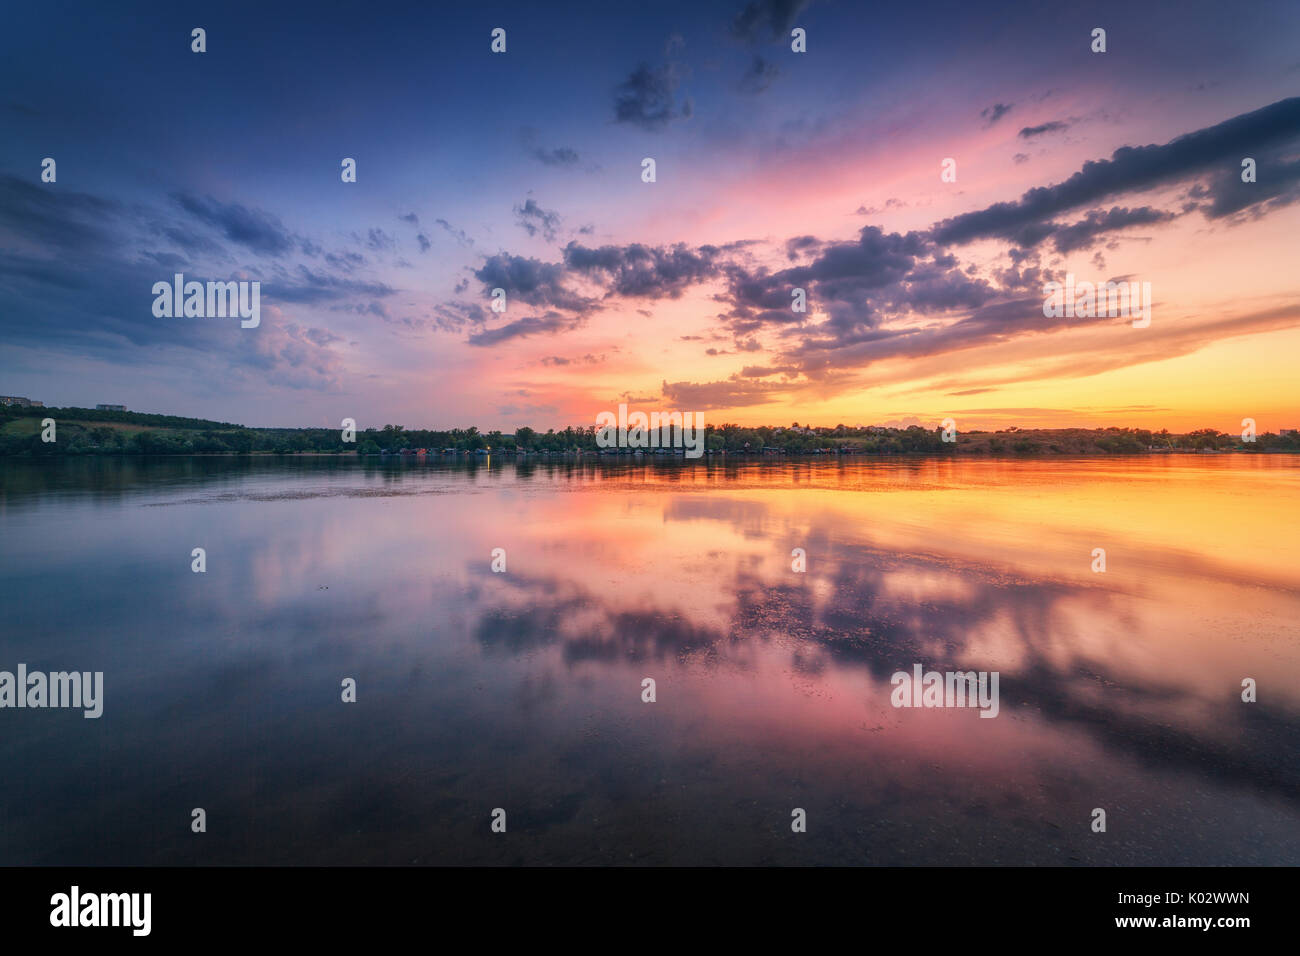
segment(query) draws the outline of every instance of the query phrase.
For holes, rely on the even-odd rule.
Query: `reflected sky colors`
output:
[[[7,585],[0,668],[104,670],[105,708],[97,722],[62,711],[0,711],[0,862],[7,864],[271,863],[800,864],[1293,864],[1300,862],[1300,662],[1295,625],[1300,605],[1300,474],[1286,456],[1176,457],[1119,461],[820,461],[687,466],[578,463],[403,466],[221,460],[6,462],[0,472],[0,576]],[[939,670],[999,670],[1000,716],[982,721],[974,711],[891,708],[889,675],[917,663]],[[209,833],[189,833],[191,808],[207,809]],[[1259,702],[1240,702],[1241,678],[1259,680]],[[508,834],[489,833],[492,808],[507,809]],[[791,808],[807,809],[808,833],[790,833]],[[1108,810],[1108,833],[1089,832],[1092,808]],[[190,550],[207,548],[208,573],[190,572]],[[507,549],[507,573],[489,572],[491,548]],[[341,704],[339,682],[357,679],[358,703]],[[657,703],[640,702],[644,676],[657,679]],[[790,571],[794,547],[808,551],[807,573]],[[1095,547],[1107,549],[1107,573],[1090,571]]]

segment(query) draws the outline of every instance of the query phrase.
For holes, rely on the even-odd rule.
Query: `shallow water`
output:
[[[1300,459],[1260,455],[1068,460],[811,460],[717,464],[431,463],[205,459],[0,462],[0,669],[104,671],[104,715],[93,721],[72,710],[0,709],[0,864],[595,864],[1300,864]],[[927,669],[1000,672],[1000,711],[893,708],[890,675],[919,663]],[[192,548],[206,548],[207,573],[191,573]],[[207,810],[207,833],[190,832],[193,807]],[[340,701],[342,678],[357,680],[357,703]],[[1258,702],[1241,702],[1241,681],[1258,680]],[[807,833],[791,832],[791,809],[807,811]],[[506,573],[490,571],[492,549],[506,549]],[[1106,809],[1107,832],[1092,833],[1092,809]],[[496,807],[506,809],[507,833],[490,832]],[[793,548],[807,552],[807,572],[791,571]],[[656,702],[641,702],[645,677],[656,680]],[[1093,573],[1093,549],[1106,549],[1106,572]]]

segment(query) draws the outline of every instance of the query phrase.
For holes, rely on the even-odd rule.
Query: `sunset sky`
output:
[[[698,1],[636,4],[232,4],[22,5],[9,11],[0,45],[0,392],[62,405],[108,404],[266,426],[329,425],[513,428],[587,425],[616,405],[703,412],[708,423],[927,424],[952,416],[961,428],[1119,425],[1177,430],[1300,427],[1300,3],[1115,3],[859,3]],[[153,317],[151,287],[178,272],[196,280],[260,280],[262,325],[242,330],[237,320]],[[1150,282],[1154,303],[1148,329],[1121,319],[1043,318],[1043,285],[1070,272],[1082,279]],[[207,53],[191,53],[191,28],[207,29]],[[808,313],[790,311],[792,288],[807,289]],[[507,289],[507,313],[490,311],[492,287]],[[357,159],[357,183],[340,182],[342,158]],[[492,28],[507,30],[507,52],[489,52]],[[807,30],[807,53],[791,52],[791,28]],[[1090,51],[1092,28],[1107,30],[1107,53]],[[57,160],[57,183],[41,182],[42,158]],[[1257,160],[1257,183],[1241,182],[1242,158]],[[641,182],[642,158],[656,159],[657,182]],[[957,182],[941,182],[940,163],[956,160]]]

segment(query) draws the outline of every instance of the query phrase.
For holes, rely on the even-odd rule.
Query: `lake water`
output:
[[[79,710],[0,709],[0,864],[1300,864],[1300,459],[1242,455],[1080,460],[811,460],[717,464],[399,463],[235,459],[0,461],[0,669],[104,671],[103,717],[85,720]],[[893,708],[890,676],[915,666],[1000,673],[999,716],[958,708]],[[206,810],[207,833],[191,833],[191,809]],[[1257,702],[1242,702],[1242,679],[1258,681]],[[806,811],[807,833],[791,832],[792,809]],[[193,548],[206,549],[206,573],[191,572]],[[506,810],[507,833],[491,832],[493,809]],[[356,680],[357,702],[341,701],[343,678]],[[493,548],[506,549],[506,572],[491,571]],[[1092,832],[1093,808],[1106,810],[1106,833]],[[655,680],[656,701],[642,702],[642,679]],[[806,572],[792,571],[793,549],[806,552]],[[1095,548],[1105,549],[1106,572],[1093,572]]]

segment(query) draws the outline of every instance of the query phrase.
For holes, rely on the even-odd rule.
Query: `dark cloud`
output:
[[[898,208],[906,208],[909,204],[896,198],[890,198],[885,202],[883,207],[868,207],[864,205],[860,205],[854,214],[863,216],[872,215],[877,215],[885,211]]]
[[[863,227],[856,241],[826,242],[811,262],[776,272],[730,265],[727,270],[732,311],[728,316],[731,331],[743,335],[766,325],[782,325],[805,322],[807,315],[791,312],[792,290],[803,288],[811,303],[830,316],[828,322],[841,336],[879,323],[881,308],[911,298],[917,307],[928,310],[952,303],[978,304],[987,296],[980,283],[958,272],[954,261],[939,265],[921,262],[929,247],[923,234],[886,233],[874,226]]]
[[[799,370],[796,366],[745,366],[738,375],[743,378],[763,378],[775,375],[792,376],[798,376]]]
[[[472,346],[492,346],[512,339],[546,333],[552,334],[570,330],[582,324],[582,319],[564,315],[549,310],[545,315],[524,317],[494,329],[487,329],[471,334],[467,341]]]
[[[491,289],[502,288],[507,292],[507,301],[517,299],[533,306],[545,306],[579,312],[585,311],[594,305],[593,301],[582,296],[565,285],[566,271],[564,265],[557,263],[545,263],[537,259],[500,253],[486,259],[485,264],[473,273],[489,294]]]
[[[573,358],[567,358],[559,356],[546,356],[539,361],[543,366],[554,367],[560,367],[583,364],[588,365],[601,364],[607,360],[604,354],[597,356],[591,353],[587,353],[582,356]]]
[[[821,239],[811,235],[805,235],[786,240],[785,247],[787,258],[792,261],[798,259],[800,255],[816,252],[823,248],[825,244]]]
[[[1107,211],[1098,210],[1090,212],[1081,220],[1073,224],[1057,227],[1051,235],[1058,252],[1065,253],[1090,247],[1104,234],[1133,226],[1157,224],[1175,219],[1175,214],[1161,211],[1148,206],[1133,209],[1114,207]]]
[[[450,332],[459,332],[468,326],[483,326],[489,318],[489,311],[476,303],[449,302],[434,307],[434,323],[440,330]],[[458,291],[463,291],[458,287]]]
[[[986,346],[1021,335],[1036,335],[1087,324],[1112,322],[1109,318],[1046,319],[1042,313],[1042,295],[1037,293],[1031,297],[993,303],[973,311],[966,317],[947,324],[888,328],[880,327],[855,332],[852,336],[836,335],[834,329],[819,329],[784,355],[806,375],[815,379],[841,368],[861,369],[880,361],[899,357],[917,358]]]
[[[516,223],[527,232],[529,236],[535,236],[540,233],[546,241],[554,241],[561,218],[557,212],[543,208],[534,199],[528,198],[523,205],[516,205],[513,210],[516,216]]]
[[[755,43],[767,40],[774,41],[787,37],[797,16],[808,4],[808,0],[752,0],[734,18],[730,28],[733,36],[746,42]]]
[[[264,300],[312,304],[337,300],[354,296],[381,298],[393,295],[397,291],[381,282],[365,281],[339,277],[326,272],[317,271],[300,264],[296,269],[285,273],[284,277],[263,287],[262,296]]]
[[[1018,201],[999,203],[936,224],[927,230],[898,233],[868,225],[852,240],[827,240],[811,235],[795,236],[783,244],[790,267],[774,270],[749,258],[744,242],[725,246],[567,245],[558,264],[499,254],[475,276],[525,290],[527,303],[577,311],[572,320],[557,313],[525,319],[476,336],[481,345],[538,332],[561,332],[577,324],[584,310],[609,299],[676,299],[692,288],[713,284],[724,311],[717,317],[738,352],[762,350],[758,333],[769,343],[776,360],[749,366],[726,382],[666,384],[665,391],[684,405],[706,408],[760,404],[782,389],[850,387],[857,372],[883,360],[943,355],[1114,319],[1108,317],[1052,319],[1042,316],[1043,283],[1057,277],[1040,265],[1038,249],[1047,244],[1060,254],[1084,250],[1129,228],[1158,227],[1197,209],[1210,218],[1251,211],[1255,216],[1300,197],[1300,161],[1293,155],[1300,132],[1300,100],[1288,100],[1157,146],[1121,148],[1106,160],[1090,161],[1061,184],[1030,189]],[[1010,265],[983,269],[959,261],[950,247],[979,238],[1003,239]],[[1176,184],[1194,180],[1179,197],[1178,211],[1149,204],[1099,205],[1102,199]],[[1127,365],[1167,353],[1169,332],[1151,338],[1151,347],[1095,357],[1091,362]],[[1189,330],[1187,350],[1222,334],[1245,334],[1235,326]],[[1259,160],[1259,183],[1240,183],[1240,159],[1246,154]],[[563,306],[577,283],[598,289],[601,297]],[[793,313],[791,292],[804,288],[810,311]],[[1084,374],[1090,365],[1066,363],[1056,374]],[[1283,319],[1269,315],[1248,327],[1273,328]],[[709,355],[733,354],[714,347]],[[790,381],[762,381],[777,375]]]
[[[1209,172],[1214,166],[1238,170],[1242,156],[1274,155],[1278,147],[1300,139],[1300,97],[1288,99],[1183,136],[1164,144],[1116,149],[1109,160],[1087,161],[1079,171],[1060,184],[1030,189],[1017,201],[998,203],[981,210],[956,216],[937,224],[930,235],[937,243],[959,244],[983,238],[1010,238],[1026,227],[1047,222],[1065,211],[1094,204],[1111,196],[1172,184]]]
[[[1022,138],[1027,139],[1048,133],[1062,131],[1069,128],[1070,124],[1064,121],[1051,121],[1040,125],[1022,128],[1017,135]]]
[[[171,348],[171,361],[177,361],[175,348],[204,353],[204,362],[226,368],[227,361],[212,362],[212,356],[223,356],[222,329],[213,324],[161,322],[151,314],[152,285],[191,260],[189,254],[152,246],[170,227],[164,214],[119,203],[63,186],[56,188],[0,174],[0,292],[0,339],[6,346],[24,344],[132,365],[157,361],[158,349]]]
[[[276,217],[260,210],[249,209],[238,203],[223,203],[208,197],[200,197],[184,192],[173,195],[174,201],[191,216],[219,232],[227,239],[264,255],[282,256],[294,248],[293,238]]]
[[[676,92],[680,81],[678,68],[672,62],[653,67],[642,62],[615,90],[614,110],[616,122],[629,123],[651,131],[661,129],[674,119],[690,117],[692,110],[688,100],[679,106],[676,102]]]
[[[366,261],[356,252],[324,254],[318,243],[291,232],[271,213],[184,192],[173,194],[162,209],[139,203],[128,206],[65,188],[44,190],[0,174],[0,247],[10,247],[0,259],[0,339],[8,344],[29,341],[36,346],[131,367],[191,367],[196,387],[231,387],[255,382],[293,389],[337,389],[343,365],[332,349],[342,338],[330,330],[303,324],[284,312],[284,304],[301,303],[366,313],[384,309],[381,301],[396,291],[382,283],[362,281],[349,275]],[[183,270],[189,279],[261,280],[262,321],[255,331],[227,323],[159,319],[152,314],[153,284]],[[238,267],[227,246],[208,233],[258,255]],[[286,264],[285,257],[295,253],[321,259],[322,268]]]
[[[327,253],[324,257],[325,262],[331,266],[342,271],[350,272],[365,264],[366,260],[362,254],[350,251],[344,251],[339,253]]]
[[[998,102],[982,110],[980,115],[986,120],[986,126],[991,127],[1012,110],[1014,104],[1006,104]]]
[[[463,230],[455,228],[444,219],[440,218],[435,222],[457,241],[461,246],[473,246],[474,242]]]
[[[125,211],[118,203],[62,187],[57,190],[8,174],[0,176],[0,226],[11,232],[16,241],[20,236],[31,242],[72,255],[90,252],[106,252],[112,250],[114,243],[111,221],[125,215]]]
[[[564,248],[564,263],[567,268],[599,280],[607,285],[608,295],[615,296],[662,298],[678,298],[687,287],[721,275],[718,266],[722,249],[712,246],[705,246],[694,249],[680,243],[670,247],[655,247],[639,244],[591,248],[572,241]]]
[[[205,256],[209,258],[229,258],[223,246],[208,236],[177,225],[155,221],[149,226],[155,235],[165,239],[192,256]]]
[[[1300,159],[1288,159],[1287,153],[1280,150],[1262,150],[1254,157],[1257,162],[1257,181],[1253,183],[1242,183],[1240,161],[1236,167],[1226,167],[1213,176],[1204,193],[1212,202],[1198,206],[1207,218],[1214,219],[1235,214],[1252,207],[1257,215],[1300,199]]]
[[[537,129],[530,127],[523,127],[520,131],[520,141],[527,155],[546,166],[555,167],[577,167],[582,159],[576,149],[566,146],[545,146],[538,142],[540,135]],[[589,171],[599,168],[594,164],[588,164]]]
[[[365,243],[366,247],[373,251],[390,251],[396,248],[396,241],[395,237],[378,228],[369,228]]]
[[[432,243],[428,236],[423,230],[419,230],[416,235],[416,239],[421,253],[426,253],[431,247]],[[419,217],[414,211],[397,217],[399,220],[419,228]]]

